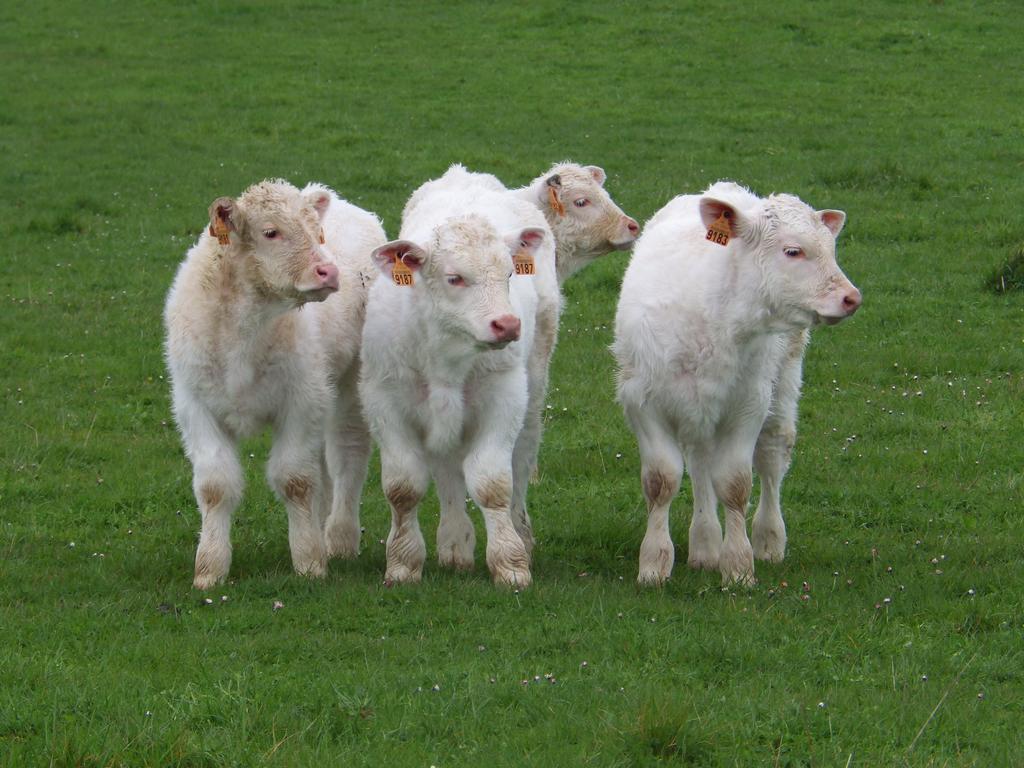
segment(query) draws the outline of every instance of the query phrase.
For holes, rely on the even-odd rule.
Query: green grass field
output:
[[[1015,2],[961,2],[581,3],[176,3],[98,4],[45,1],[0,9],[0,302],[0,765],[7,766],[871,766],[1014,766],[1024,764],[1024,559],[1020,529],[1024,508],[1024,294],[990,289],[990,278],[1024,243],[1024,83],[1020,68],[1024,23]],[[783,494],[791,549],[781,565],[758,564],[757,588],[722,592],[717,575],[685,569],[688,485],[673,506],[678,569],[664,590],[634,585],[644,517],[635,444],[614,401],[610,331],[626,254],[612,255],[571,281],[552,377],[546,436],[530,506],[538,538],[533,588],[518,595],[492,587],[481,555],[472,575],[442,573],[430,560],[421,586],[387,589],[381,583],[389,517],[373,464],[363,503],[364,549],[357,561],[334,563],[327,581],[310,582],[291,574],[284,512],[262,480],[268,437],[244,445],[249,492],[235,520],[232,580],[205,602],[190,586],[198,520],[188,468],[172,421],[161,349],[161,309],[176,266],[205,223],[208,203],[265,177],[323,181],[381,217],[393,237],[408,193],[456,161],[519,186],[563,158],[603,165],[615,200],[642,223],[673,196],[733,177],[762,194],[782,190],[850,216],[839,246],[840,265],[865,294],[864,309],[842,326],[816,331],[807,359],[799,442]],[[437,524],[433,497],[420,514],[426,532]]]

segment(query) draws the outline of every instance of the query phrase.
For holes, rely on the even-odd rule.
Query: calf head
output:
[[[701,221],[708,228],[724,219],[730,230],[730,246],[739,247],[741,260],[749,258],[761,272],[761,289],[775,318],[794,327],[807,327],[820,323],[835,324],[852,315],[861,305],[861,294],[837,265],[835,241],[845,222],[845,213],[837,210],[816,211],[792,195],[770,195],[761,206],[742,210],[725,200],[709,196],[700,198]]]
[[[556,238],[559,278],[564,279],[597,258],[614,250],[625,250],[631,248],[640,230],[638,223],[619,208],[603,187],[606,175],[600,167],[564,163],[555,166],[546,174],[534,181],[532,188]]]
[[[266,296],[300,304],[310,301],[321,301],[338,289],[338,269],[321,247],[321,222],[331,202],[330,192],[322,188],[311,187],[302,192],[285,181],[263,181],[249,188],[237,200],[223,196],[212,203],[209,210],[212,232],[221,233],[226,249],[225,257],[233,260],[254,290]]]
[[[519,338],[522,320],[514,314],[509,295],[509,282],[513,272],[513,256],[522,251],[532,256],[544,239],[542,229],[528,228],[500,236],[486,220],[476,214],[449,219],[435,229],[430,243],[421,245],[408,240],[396,240],[374,249],[372,257],[384,274],[390,276],[398,260],[414,273],[415,279],[409,290],[417,292],[428,315],[422,321],[433,323],[455,336],[469,339],[477,347],[500,348]]]

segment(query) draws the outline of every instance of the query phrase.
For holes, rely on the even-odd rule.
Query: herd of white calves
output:
[[[315,183],[300,190],[283,181],[263,181],[235,199],[221,197],[209,207],[210,225],[182,263],[165,304],[166,354],[172,381],[174,411],[194,473],[193,488],[203,520],[193,575],[195,588],[206,589],[227,578],[231,560],[230,523],[244,491],[237,442],[271,424],[274,436],[266,475],[287,509],[293,566],[300,574],[324,575],[331,557],[354,557],[360,546],[359,506],[373,438],[379,447],[383,490],[392,511],[385,581],[419,581],[427,553],[416,512],[432,477],[441,504],[436,551],[441,565],[469,570],[474,564],[475,532],[466,510],[467,492],[484,514],[487,564],[496,583],[527,587],[534,539],[525,499],[538,456],[549,365],[558,334],[562,282],[601,254],[634,247],[617,309],[613,351],[618,363],[618,398],[638,442],[649,525],[640,550],[639,582],[657,584],[669,577],[675,560],[667,516],[686,464],[692,477],[694,501],[688,555],[691,567],[719,569],[725,583],[753,583],[754,558],[780,560],[787,541],[778,497],[795,439],[802,359],[810,326],[838,322],[856,312],[862,298],[835,261],[835,239],[846,220],[842,211],[813,209],[788,194],[759,198],[734,183],[719,182],[700,195],[676,196],[641,229],[608,196],[600,167],[560,163],[525,188],[508,190],[497,178],[456,166],[414,191],[402,214],[400,239],[388,241],[379,219]],[[745,525],[754,468],[762,489],[749,540]],[[724,539],[716,507],[725,506]]]

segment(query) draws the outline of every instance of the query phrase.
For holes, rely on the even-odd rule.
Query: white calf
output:
[[[338,242],[357,228],[368,241],[382,242],[384,237],[376,218],[340,201],[326,188],[312,185],[302,192],[286,182],[270,181],[252,186],[239,199],[219,198],[210,206],[210,228],[189,252],[174,281],[165,306],[166,356],[171,379],[174,411],[194,473],[193,486],[203,522],[196,557],[194,586],[207,589],[227,577],[231,561],[230,522],[243,493],[243,474],[237,455],[237,441],[271,424],[275,433],[267,472],[270,483],[287,508],[293,566],[298,573],[319,576],[325,574],[327,556],[321,526],[329,492],[323,482],[325,424],[336,425],[332,463],[346,466],[349,476],[335,482],[335,509],[346,519],[356,510],[368,451],[341,438],[362,425],[346,369],[354,367],[366,288],[355,263],[336,264],[330,245],[320,245],[326,235]],[[332,373],[342,382],[337,396],[332,390]],[[375,226],[380,234],[375,238],[365,234]]]
[[[635,220],[623,213],[603,187],[606,177],[604,170],[596,166],[584,166],[567,162],[557,164],[526,187],[514,190],[515,194],[537,206],[544,214],[556,240],[558,280],[560,284],[597,258],[615,250],[629,250],[639,233],[639,226]]]
[[[617,313],[614,352],[619,364],[618,397],[638,441],[642,466],[642,486],[650,518],[640,554],[639,582],[662,583],[671,573],[675,555],[668,529],[669,504],[678,490],[685,460],[693,480],[694,512],[689,535],[689,565],[719,569],[725,583],[754,581],[753,556],[779,561],[784,555],[786,540],[778,493],[794,444],[803,351],[809,327],[821,323],[834,324],[856,312],[862,296],[835,264],[835,239],[846,220],[842,211],[815,211],[795,197],[776,194],[762,200],[736,184],[720,181],[700,196],[677,196],[652,218],[638,241],[624,280]],[[762,480],[761,500],[753,520],[753,548],[746,534],[746,510],[752,486],[752,461]],[[717,501],[725,505],[726,525],[724,544],[717,514]]]
[[[437,535],[440,562],[466,569],[473,564],[474,530],[465,510],[466,489],[483,512],[487,533],[487,562],[495,582],[523,586],[530,584],[529,555],[509,516],[513,487],[513,453],[528,405],[527,381],[532,350],[557,328],[558,299],[553,240],[540,212],[501,191],[464,183],[461,168],[443,184],[433,182],[415,193],[403,216],[401,238],[373,251],[384,277],[371,290],[363,339],[363,374],[359,385],[367,419],[381,450],[382,484],[392,510],[392,527],[388,538],[386,580],[411,583],[421,578],[426,549],[417,518],[417,508],[433,473],[442,506],[442,521]]]

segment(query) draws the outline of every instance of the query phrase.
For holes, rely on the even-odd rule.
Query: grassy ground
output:
[[[1010,766],[1024,764],[1024,604],[1022,560],[1024,300],[1019,290],[992,292],[989,279],[1024,242],[1020,45],[1024,28],[1015,3],[880,2],[739,4],[477,3],[142,3],[121,7],[47,0],[0,9],[0,233],[0,393],[0,765],[114,766],[353,765]],[[382,216],[392,235],[408,192],[456,160],[519,185],[564,157],[605,166],[612,194],[642,222],[674,195],[726,177],[849,212],[839,260],[866,298],[854,320],[816,333],[808,355],[798,454],[784,490],[791,551],[782,565],[758,565],[759,587],[722,593],[716,576],[679,569],[664,590],[639,590],[633,582],[644,521],[635,445],[613,400],[610,324],[626,255],[611,256],[572,281],[553,377],[542,473],[531,503],[539,538],[534,589],[515,595],[492,588],[481,558],[472,576],[428,570],[422,586],[387,590],[381,584],[387,511],[373,473],[364,499],[365,552],[315,584],[290,574],[284,514],[262,481],[267,438],[244,445],[250,491],[235,521],[233,579],[206,604],[189,586],[198,521],[187,467],[171,419],[160,346],[162,301],[178,262],[204,224],[208,202],[266,176],[322,181]],[[684,564],[689,491],[684,488],[673,520]],[[436,502],[423,511],[425,530],[436,522]]]

